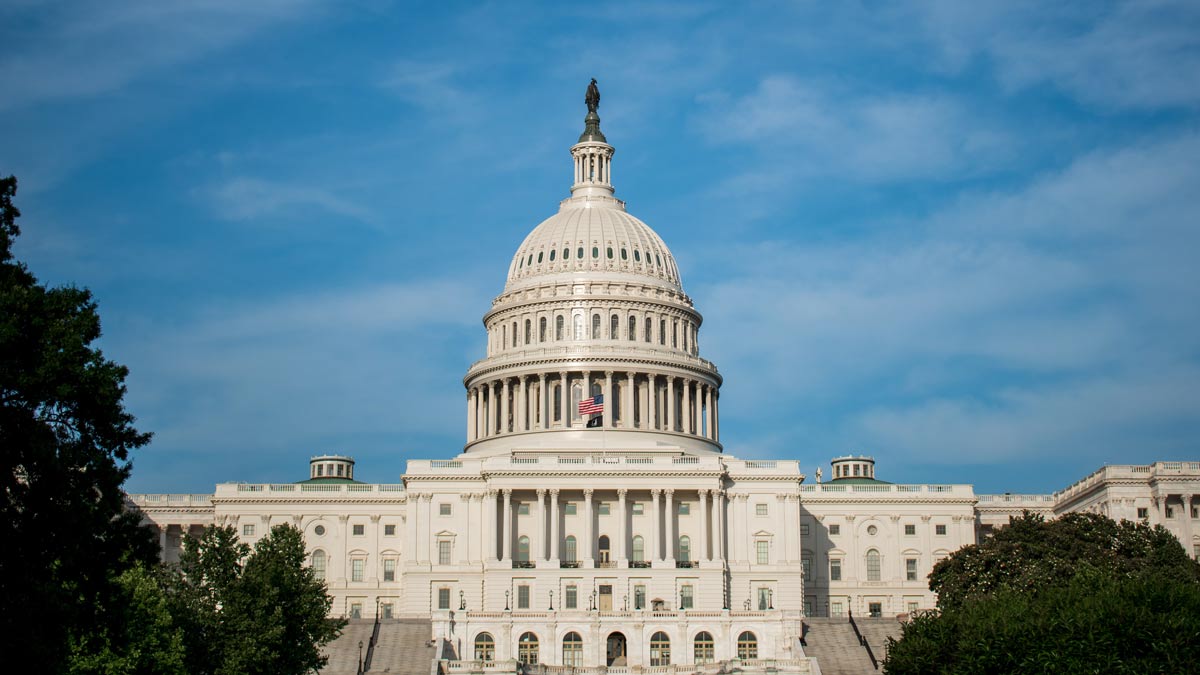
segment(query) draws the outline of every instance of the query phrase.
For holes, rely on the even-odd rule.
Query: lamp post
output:
[[[773,589],[768,589],[768,609],[773,610]]]
[[[460,590],[460,610],[466,610],[465,597],[465,592],[462,590]]]
[[[751,601],[748,597],[744,602],[744,606],[745,610],[749,611],[751,606]]]
[[[506,589],[505,593],[506,603],[505,607],[505,611],[510,611],[510,591]]]
[[[361,640],[358,643],[358,648],[359,652],[358,657],[358,671],[359,675],[363,674],[363,657],[362,652],[364,644]]]
[[[553,599],[554,591],[550,589],[549,594],[549,610],[552,611],[554,610],[553,603]]]
[[[627,594],[623,596],[623,611],[628,611],[628,603],[629,597]]]
[[[594,611],[596,608],[595,599],[596,601],[596,592],[594,591],[590,594],[589,611]]]

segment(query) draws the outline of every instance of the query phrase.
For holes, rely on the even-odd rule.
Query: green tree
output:
[[[302,532],[288,525],[277,525],[250,550],[229,527],[211,527],[200,540],[187,542],[181,564],[181,591],[177,595],[177,614],[186,620],[185,638],[190,672],[223,675],[270,673],[301,675],[325,664],[320,649],[339,634],[345,621],[327,618],[332,603],[323,581],[316,579],[306,563]]]
[[[147,443],[150,436],[133,428],[134,419],[123,407],[125,367],[108,360],[92,344],[102,334],[95,303],[86,288],[46,288],[12,255],[13,242],[20,233],[13,199],[18,189],[14,176],[0,180],[0,542],[0,654],[21,654],[49,673],[64,669],[73,637],[85,636],[110,619],[104,615],[122,593],[119,576],[139,562],[152,564],[158,555],[152,535],[138,524],[138,517],[124,512],[121,486],[130,473],[129,452]]]
[[[917,616],[904,625],[900,641],[891,642],[883,670],[889,674],[1060,673],[1190,673],[1200,661],[1200,566],[1188,558],[1178,540],[1163,528],[1113,520],[1096,514],[1069,514],[1052,521],[1026,513],[979,544],[962,548],[934,567],[929,588],[939,593],[937,612]]]
[[[1200,581],[1200,567],[1188,557],[1176,538],[1165,528],[1126,521],[1117,522],[1100,514],[1072,513],[1048,521],[1039,515],[1026,512],[978,544],[964,547],[934,566],[929,578],[931,590],[938,593],[938,607],[945,610],[979,597],[985,597],[1002,588],[1026,592],[1068,582],[1085,565],[1119,576],[1151,575],[1182,581]]]

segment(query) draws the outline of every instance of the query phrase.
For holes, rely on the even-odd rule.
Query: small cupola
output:
[[[842,457],[834,458],[831,462],[833,472],[831,480],[852,479],[856,478],[865,479],[875,479],[874,468],[875,461],[872,457],[860,455],[848,455]]]
[[[327,454],[310,458],[310,479],[335,478],[354,480],[354,472],[355,460],[348,456]]]

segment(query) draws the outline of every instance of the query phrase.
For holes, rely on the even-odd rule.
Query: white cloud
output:
[[[252,220],[291,213],[310,207],[316,207],[330,213],[341,215],[369,224],[374,224],[376,219],[370,210],[335,194],[327,188],[292,182],[275,181],[249,177],[236,177],[227,180],[211,189],[210,193],[217,211],[225,218],[235,220]]]

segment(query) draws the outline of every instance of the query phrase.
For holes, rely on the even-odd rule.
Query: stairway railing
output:
[[[849,622],[861,646],[863,646],[875,670],[879,668],[878,662],[868,642],[862,634],[853,617],[852,611],[848,611]]]

